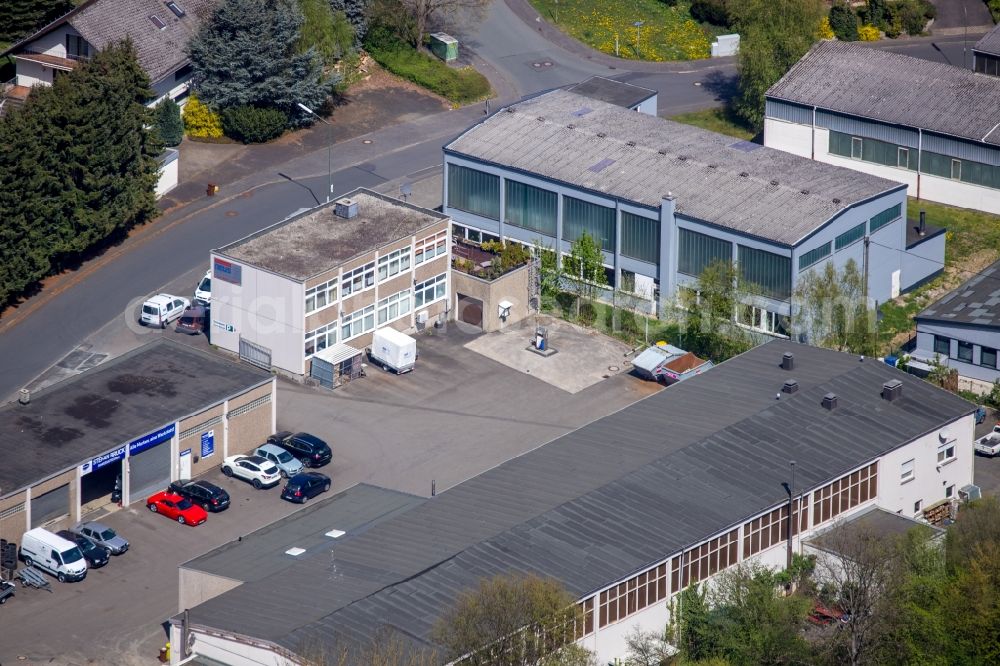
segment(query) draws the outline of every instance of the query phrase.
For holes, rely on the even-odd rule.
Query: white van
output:
[[[33,565],[57,577],[60,582],[84,580],[87,572],[87,565],[82,553],[76,544],[42,528],[35,528],[23,534],[20,552],[21,559],[29,566]]]
[[[139,323],[150,326],[157,326],[164,328],[172,321],[179,318],[190,303],[188,299],[161,293],[145,301],[142,306]]]

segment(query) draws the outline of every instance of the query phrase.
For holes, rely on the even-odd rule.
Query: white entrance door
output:
[[[178,473],[178,479],[191,479],[191,456],[192,452],[191,449],[186,449],[179,454]]]

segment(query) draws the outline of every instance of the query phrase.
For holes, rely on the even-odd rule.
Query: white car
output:
[[[143,303],[139,320],[142,325],[155,326],[165,328],[171,322],[181,317],[186,308],[190,306],[190,301],[184,298],[162,293],[150,298]]]
[[[974,447],[976,453],[990,457],[994,457],[1000,454],[1000,423],[994,427],[992,432],[976,441]]]
[[[205,305],[209,305],[211,301],[211,270],[208,270],[194,290],[194,299],[196,303],[201,303]]]
[[[234,455],[224,459],[222,466],[223,473],[228,477],[237,477],[250,482],[256,489],[268,488],[278,484],[281,478],[278,468],[271,462],[259,456]]]

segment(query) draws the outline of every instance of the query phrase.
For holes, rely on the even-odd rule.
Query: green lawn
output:
[[[491,95],[492,91],[489,81],[471,66],[459,69],[450,67],[441,60],[403,44],[399,44],[389,49],[379,49],[369,48],[369,53],[378,63],[391,72],[444,97],[457,106],[485,99]]]
[[[744,125],[723,106],[714,108],[671,116],[670,119],[675,121],[749,141],[754,139],[755,133]]]
[[[707,58],[710,54],[710,33],[690,17],[688,2],[679,2],[673,8],[658,0],[637,0],[627,3],[614,0],[530,0],[535,9],[545,18],[573,37],[602,52],[624,58],[657,61],[688,60]],[[635,21],[645,21],[639,31],[637,44]],[[616,54],[616,36],[618,47]]]

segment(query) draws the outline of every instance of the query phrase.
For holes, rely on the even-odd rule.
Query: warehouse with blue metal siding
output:
[[[802,274],[832,261],[840,267],[852,258],[860,267],[865,260],[865,236],[874,239],[868,248],[869,295],[883,302],[939,270],[944,258],[943,237],[925,246],[926,260],[906,262],[906,188],[899,183],[802,158],[756,144],[655,117],[559,89],[503,108],[459,136],[444,147],[444,212],[453,218],[455,233],[475,241],[499,237],[569,252],[573,241],[586,231],[601,243],[609,285],[642,295],[650,312],[662,312],[680,288],[693,284],[712,260],[732,260],[755,294],[742,316],[744,324],[771,334],[787,334],[793,292]]]
[[[1000,214],[1000,78],[941,63],[937,63],[852,43],[820,42],[766,93],[764,143],[770,147],[907,184],[910,196]]]

